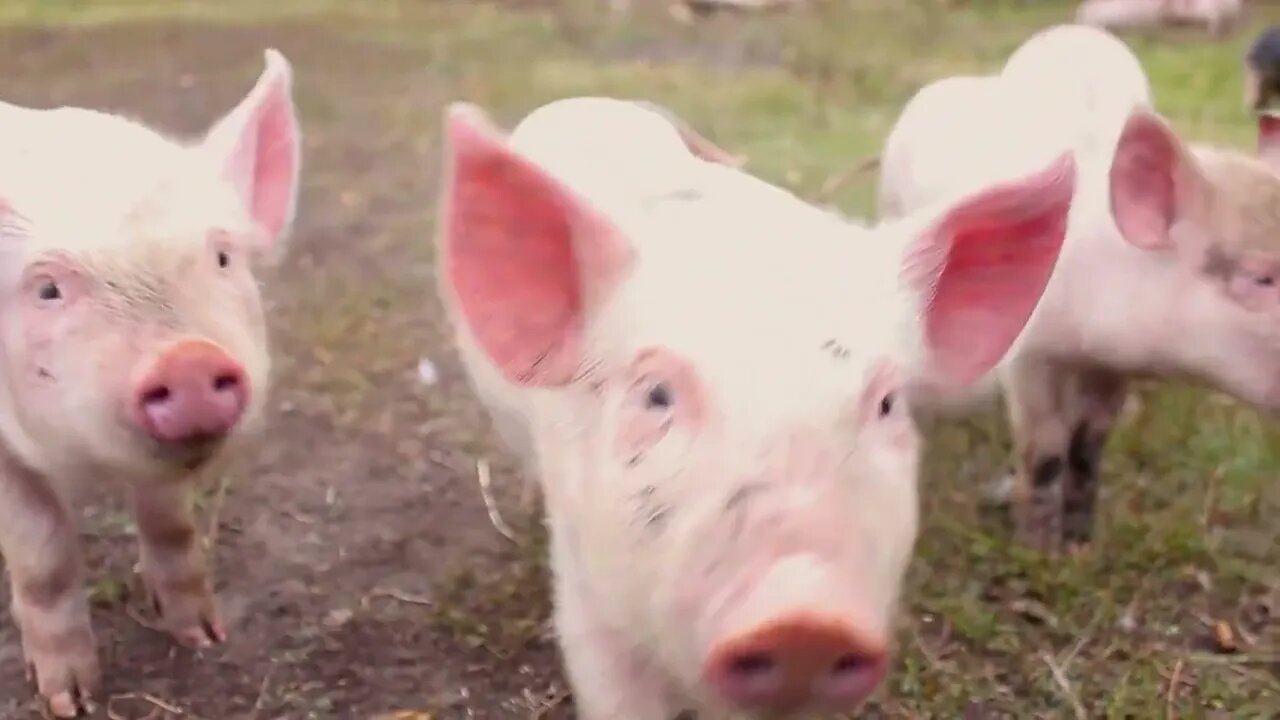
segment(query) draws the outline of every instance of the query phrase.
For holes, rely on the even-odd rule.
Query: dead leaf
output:
[[[1219,652],[1226,653],[1234,653],[1238,648],[1235,633],[1229,623],[1225,621],[1219,620],[1214,625],[1213,632],[1216,648]]]

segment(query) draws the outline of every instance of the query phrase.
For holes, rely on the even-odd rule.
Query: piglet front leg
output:
[[[589,599],[583,596],[569,562],[561,562],[553,557],[557,571],[555,624],[564,656],[565,669],[574,691],[574,702],[578,716],[584,720],[672,720],[679,708],[673,708],[664,683],[653,668],[636,656],[635,650],[601,622]]]
[[[1036,358],[1020,357],[1013,362],[1006,377],[1006,397],[1015,445],[1014,525],[1016,541],[1034,550],[1056,555],[1061,549],[1063,534],[1063,503],[1071,420],[1066,400],[1069,394],[1065,386],[1071,382],[1072,373],[1057,364]]]
[[[1086,545],[1092,539],[1100,477],[1102,452],[1112,429],[1119,418],[1127,396],[1127,383],[1122,375],[1102,370],[1091,369],[1078,372],[1073,387],[1074,399],[1073,423],[1067,453],[1067,474],[1063,497],[1063,528],[1065,541],[1072,546]]]
[[[1019,542],[1046,553],[1058,553],[1067,545],[1075,548],[1088,543],[1092,537],[1102,450],[1126,398],[1126,384],[1122,376],[1102,370],[1069,367],[1036,358],[1021,358],[1012,365],[1006,378],[1008,403],[1017,452],[1018,468],[1014,497],[1015,527]]]
[[[225,641],[227,633],[216,603],[202,550],[199,543],[192,512],[192,483],[185,481],[139,485],[133,489],[132,502],[139,533],[141,575],[154,609],[162,621],[162,627],[184,646],[201,648]]]
[[[0,544],[11,585],[12,611],[19,628],[28,673],[54,717],[69,718],[92,712],[90,697],[100,682],[99,662],[82,580],[82,565],[73,519],[61,497],[44,477],[26,468],[9,456],[0,457]]]

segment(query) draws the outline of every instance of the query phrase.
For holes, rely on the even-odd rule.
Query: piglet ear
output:
[[[1258,137],[1258,156],[1276,171],[1280,172],[1280,114],[1268,112],[1258,113],[1257,131]]]
[[[1171,128],[1157,114],[1145,109],[1137,109],[1129,116],[1118,140],[1109,174],[1111,212],[1123,237],[1134,246],[1149,250],[1169,248],[1174,243],[1169,230],[1177,219],[1194,216],[1206,196],[1205,182],[1194,162]]]
[[[439,239],[443,286],[449,290],[448,300],[487,356],[510,382],[532,386],[554,386],[571,382],[586,359],[584,333],[589,316],[629,270],[634,256],[623,235],[600,211],[532,161],[514,151],[481,110],[469,104],[454,103],[446,111],[446,169]]]
[[[964,385],[974,382],[1001,360],[1022,330],[1041,297],[1056,264],[1065,235],[1076,182],[1076,165],[1071,153],[1064,153],[1045,169],[1015,181],[990,187],[956,202],[932,227],[920,236],[904,258],[903,279],[923,300],[924,343],[929,369],[944,381]]]
[[[260,227],[269,242],[275,243],[292,223],[295,211],[300,169],[300,134],[292,94],[292,70],[286,58],[273,48],[264,53],[266,66],[255,85],[239,104],[215,124],[204,141],[204,148],[211,153],[227,179],[240,193],[253,221]]]

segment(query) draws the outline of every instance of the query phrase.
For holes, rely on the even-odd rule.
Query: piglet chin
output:
[[[858,579],[839,572],[814,555],[795,555],[779,559],[739,603],[725,608],[725,613],[716,621],[702,658],[701,679],[713,702],[735,711],[776,716],[805,712],[843,712],[858,708],[886,676],[890,654],[882,615],[858,598]]]

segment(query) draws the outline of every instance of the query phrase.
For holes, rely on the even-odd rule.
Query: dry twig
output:
[[[1180,657],[1173,667],[1166,694],[1166,717],[1169,720],[1175,720],[1174,703],[1183,666],[1183,661]]]
[[[1084,707],[1076,694],[1073,690],[1065,674],[1061,668],[1049,653],[1042,652],[1041,657],[1048,667],[1055,681],[1071,705],[1075,716],[1079,720],[1084,720],[1087,716]]]
[[[126,693],[108,698],[105,709],[107,715],[110,720],[150,720],[158,713],[167,712],[177,716],[190,718],[194,720],[198,720],[196,716],[187,712],[176,706],[147,693]],[[132,719],[118,713],[114,708],[116,703],[125,700],[140,700],[149,704],[153,707],[152,711],[142,718]]]
[[[1248,665],[1280,663],[1280,653],[1237,654],[1223,655],[1204,653],[1197,653],[1187,656],[1186,660],[1193,662],[1212,664],[1241,665]]]
[[[881,157],[877,154],[863,160],[835,174],[825,181],[818,194],[819,199],[825,202],[830,200],[837,192],[851,181],[864,173],[879,168]]]
[[[477,476],[483,500],[489,517],[496,530],[512,543],[516,543],[514,532],[507,524],[498,510],[496,501],[491,490],[491,481],[489,465],[487,459],[479,458],[476,464]]]
[[[431,600],[422,596],[412,595],[393,589],[379,589],[372,593],[372,597],[384,597],[399,601],[404,603],[425,606],[429,606],[433,605]]]
[[[1089,624],[1072,647],[1063,658],[1059,661],[1064,673],[1065,673],[1076,656],[1084,646],[1092,637],[1103,617],[1103,612],[1101,608],[1095,613]]]

